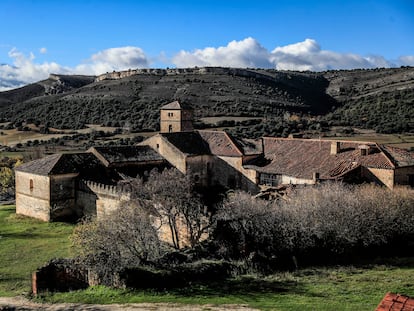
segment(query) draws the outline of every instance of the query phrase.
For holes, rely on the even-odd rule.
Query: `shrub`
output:
[[[328,183],[313,187],[308,187],[296,190],[293,196],[287,201],[266,202],[251,198],[247,194],[238,192],[225,200],[217,215],[217,227],[215,236],[223,254],[235,258],[279,258],[279,262],[288,257],[297,256],[308,262],[320,263],[330,261],[344,260],[366,254],[373,255],[372,251],[395,251],[402,243],[414,243],[414,228],[412,224],[414,220],[414,191],[407,188],[391,190],[371,185],[351,186],[338,183]]]

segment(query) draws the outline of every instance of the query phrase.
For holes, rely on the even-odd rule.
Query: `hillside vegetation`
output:
[[[303,129],[320,129],[325,126],[332,125],[358,126],[374,129],[380,132],[410,132],[414,130],[412,118],[414,114],[414,67],[382,69],[320,72],[294,72],[258,69],[243,69],[206,67],[187,69],[145,69],[128,72],[108,74],[95,79],[96,77],[51,75],[49,79],[15,90],[0,93],[0,121],[10,121],[15,128],[27,122],[41,124],[47,127],[78,129],[90,123],[119,127],[127,126],[134,130],[158,130],[159,107],[177,98],[194,106],[196,120],[203,117],[222,116],[266,117],[263,122],[246,122],[236,125],[253,130],[239,130],[239,134],[250,135],[252,131],[262,134],[281,134],[285,127],[290,133]],[[197,126],[204,127],[204,123]]]

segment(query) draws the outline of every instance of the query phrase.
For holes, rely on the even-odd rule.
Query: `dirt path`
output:
[[[91,311],[153,311],[157,310],[162,311],[208,311],[222,311],[226,310],[235,311],[258,311],[258,309],[249,308],[247,305],[223,305],[219,306],[211,305],[186,305],[170,303],[148,303],[126,304],[97,305],[87,304],[74,304],[70,303],[46,304],[36,303],[22,297],[0,297],[0,311],[41,311],[65,311],[63,310],[76,311],[84,310]]]

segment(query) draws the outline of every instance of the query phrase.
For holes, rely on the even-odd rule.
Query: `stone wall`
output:
[[[66,174],[62,175],[54,175],[50,177],[50,220],[70,220],[79,218],[81,216],[80,212],[76,208],[76,178],[79,174]]]
[[[151,147],[165,158],[166,160],[183,173],[186,173],[187,169],[186,160],[186,156],[179,150],[171,144],[169,143],[159,135],[156,135],[151,137],[144,141],[141,145],[147,145]]]
[[[211,185],[211,179],[210,177],[212,173],[212,169],[214,160],[214,157],[210,155],[203,155],[199,156],[190,156],[186,158],[187,168],[186,173],[191,172],[197,185],[207,187]]]
[[[95,216],[101,218],[115,211],[122,206],[122,204],[130,199],[130,193],[121,187],[113,185],[107,185],[89,181],[82,180],[79,183],[77,199],[76,203],[83,212],[85,216]]]
[[[282,180],[281,183],[283,184],[287,184],[304,185],[304,184],[309,185],[316,184],[317,180],[313,179],[308,179],[300,178],[284,175],[281,176]]]
[[[45,221],[50,221],[50,180],[48,176],[36,175],[24,172],[17,171],[15,172],[16,194],[16,213],[19,214],[35,218]]]
[[[394,170],[390,169],[381,169],[375,168],[363,167],[362,172],[362,177],[368,180],[368,181],[377,183],[381,185],[384,185],[391,189],[394,187]]]
[[[181,130],[181,111],[179,110],[161,110],[160,117],[160,132],[164,133],[173,132],[180,132]]]
[[[72,260],[70,259],[56,259],[43,266],[36,270],[32,275],[32,292],[35,297],[40,293],[45,292],[56,292],[58,291],[63,292],[73,290],[84,289],[88,287],[88,275],[86,270]]]
[[[239,189],[253,193],[257,193],[259,189],[256,183],[256,171],[249,169],[245,169],[242,165],[243,160],[242,157],[228,157],[220,156],[222,157],[215,156],[213,164],[211,178],[211,185],[221,185],[233,189]]]
[[[130,193],[121,187],[110,185],[106,185],[90,181],[83,180],[79,182],[79,187],[77,199],[77,203],[82,207],[86,216],[95,216],[99,219],[101,219],[121,208],[124,203],[130,201]],[[162,241],[173,244],[170,228],[168,225],[168,220],[166,217],[152,216],[151,219],[155,227],[158,228],[159,236]],[[184,219],[180,219],[178,222],[178,233],[180,241],[180,245],[184,247],[189,245],[189,238],[187,228]],[[203,238],[208,237],[205,234]]]
[[[395,171],[395,184],[405,185],[409,185],[409,176],[412,175],[410,176],[414,175],[414,166],[411,166],[407,167],[397,168]],[[411,186],[414,186],[414,185],[411,184]],[[414,177],[410,177],[413,178],[414,178]]]

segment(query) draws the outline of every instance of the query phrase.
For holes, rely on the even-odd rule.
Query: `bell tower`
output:
[[[180,132],[184,132],[193,131],[193,110],[188,106],[181,103],[177,101],[175,101],[161,107],[160,112],[160,133]]]

